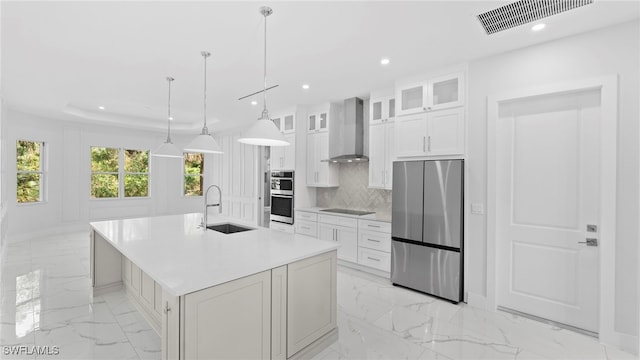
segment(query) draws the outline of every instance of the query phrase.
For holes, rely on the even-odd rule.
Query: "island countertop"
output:
[[[228,222],[250,227],[254,230],[230,234],[223,234],[215,231],[198,228],[202,217],[201,213],[91,222],[91,227],[121,253],[157,282],[166,291],[175,296],[180,296],[287,264],[313,256],[337,249],[338,243],[320,240],[300,234],[291,234],[254,226],[248,226],[240,221],[219,216],[210,216],[207,224],[212,225]]]

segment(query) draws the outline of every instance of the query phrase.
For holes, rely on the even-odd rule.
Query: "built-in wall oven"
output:
[[[271,171],[271,213],[270,217],[271,221],[275,221],[293,225],[294,217],[294,171]]]

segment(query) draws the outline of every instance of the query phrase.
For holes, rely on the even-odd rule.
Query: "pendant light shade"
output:
[[[271,120],[268,114],[266,99],[267,84],[266,69],[267,29],[267,17],[273,13],[272,9],[268,7],[261,7],[260,12],[264,17],[265,21],[264,24],[265,28],[264,35],[264,83],[263,94],[264,108],[261,116],[248,130],[243,133],[241,138],[238,139],[239,142],[251,145],[264,146],[288,146],[290,144],[276,126]]]
[[[151,156],[159,157],[172,158],[182,158],[182,151],[176,146],[172,143],[170,129],[171,131],[171,83],[175,79],[171,77],[167,77],[166,79],[168,83],[168,115],[167,119],[168,125],[167,137],[166,141],[157,148],[152,152],[151,151]]]
[[[206,107],[206,69],[207,59],[211,54],[203,50],[201,53],[204,59],[204,111],[203,109],[204,123],[201,134],[191,141],[184,149],[184,151],[189,152],[221,154],[223,153],[219,145],[209,132],[207,126],[206,118],[207,114]]]

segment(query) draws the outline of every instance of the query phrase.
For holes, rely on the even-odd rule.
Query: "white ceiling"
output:
[[[548,28],[535,34],[526,25],[487,37],[474,15],[504,5],[505,1],[388,1],[329,2],[323,1],[272,2],[115,2],[1,1],[2,59],[2,94],[8,107],[53,118],[118,124],[122,126],[161,130],[166,126],[167,96],[166,76],[173,76],[172,107],[175,128],[184,132],[198,131],[203,117],[203,61],[199,51],[208,50],[213,54],[208,63],[208,120],[213,131],[245,126],[260,115],[262,103],[260,96],[258,106],[250,106],[251,99],[238,101],[239,97],[262,89],[264,23],[258,7],[270,5],[275,13],[268,18],[268,83],[280,86],[269,92],[268,107],[272,112],[298,104],[311,105],[356,96],[367,97],[370,90],[391,87],[396,79],[425,72],[445,66],[639,18],[640,1],[597,1],[593,4],[545,19]],[[383,57],[390,57],[391,64],[383,68],[378,62]],[[310,83],[311,89],[302,91],[301,83]]]

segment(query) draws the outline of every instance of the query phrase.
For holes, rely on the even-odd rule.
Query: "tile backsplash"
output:
[[[336,188],[317,188],[316,193],[316,203],[318,207],[337,208],[345,208],[349,209],[374,211],[380,214],[391,214],[391,209],[392,191],[388,190],[374,189],[368,188],[368,163],[341,163],[339,177],[340,186]]]

